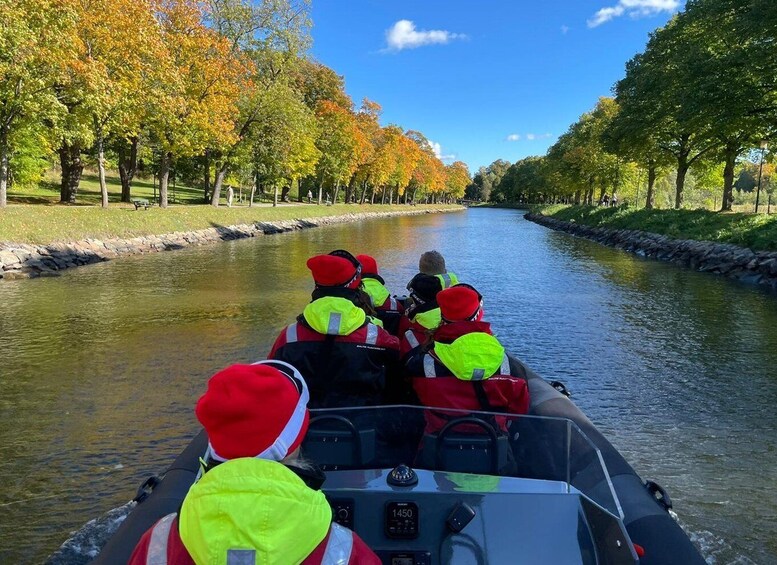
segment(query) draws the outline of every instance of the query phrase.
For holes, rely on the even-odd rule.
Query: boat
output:
[[[310,428],[302,447],[304,456],[320,465],[327,475],[322,488],[331,504],[335,521],[356,531],[387,565],[431,565],[440,563],[657,564],[701,565],[706,561],[671,514],[672,503],[667,493],[656,483],[642,480],[630,465],[569,398],[562,383],[549,383],[527,368],[531,405],[528,415],[462,411],[403,405],[311,410]],[[201,469],[199,460],[207,450],[207,438],[202,430],[173,462],[161,479],[154,477],[142,484],[132,511],[92,563],[110,565],[126,562],[142,534],[165,514],[176,512]],[[436,433],[425,433],[425,422],[431,411],[448,422]]]

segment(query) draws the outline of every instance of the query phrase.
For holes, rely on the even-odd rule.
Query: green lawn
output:
[[[10,205],[0,212],[0,241],[43,244],[58,241],[68,242],[86,238],[128,237],[186,231],[218,226],[245,224],[260,221],[287,220],[303,218],[315,218],[365,212],[403,211],[446,208],[459,209],[457,205],[421,205],[413,207],[402,205],[374,205],[340,204],[332,206],[322,206],[303,204],[282,204],[275,208],[265,205],[249,208],[245,206],[228,208],[224,206],[217,208],[207,205],[173,205],[166,209],[155,208],[135,211],[133,205],[117,205],[104,209],[94,206],[68,206]]]
[[[777,251],[777,216],[758,215],[741,213],[722,213],[703,210],[650,210],[621,207],[611,208],[555,205],[536,207],[531,211],[562,220],[598,227],[639,230],[666,235],[674,238],[712,241],[735,244],[755,250]]]
[[[27,186],[17,189],[11,189],[8,193],[8,202],[23,204],[59,204],[60,195],[59,176],[52,170],[38,186]],[[100,205],[101,199],[99,181],[96,173],[85,172],[82,177],[77,196],[77,205]],[[171,183],[168,190],[171,203],[174,195],[176,203],[189,204],[202,204],[204,195],[202,189],[176,185],[175,190]],[[136,177],[132,183],[132,198],[139,198],[152,199],[154,194],[154,184],[152,179],[143,179]],[[118,175],[114,173],[109,173],[106,179],[109,195],[109,203],[120,203],[121,187]]]

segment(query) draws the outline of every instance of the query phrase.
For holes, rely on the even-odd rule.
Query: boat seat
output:
[[[305,456],[313,461],[325,471],[346,469],[363,468],[375,459],[376,432],[374,427],[358,428],[347,418],[343,416],[330,414],[318,416],[311,418],[306,436],[302,444],[302,449]]]
[[[440,471],[496,475],[510,474],[514,471],[515,463],[507,436],[497,432],[489,423],[474,417],[462,417],[449,422],[436,434],[427,434],[423,436],[422,451],[419,464]],[[481,429],[483,433],[473,432],[465,433],[454,431],[465,426],[470,429],[474,426]]]

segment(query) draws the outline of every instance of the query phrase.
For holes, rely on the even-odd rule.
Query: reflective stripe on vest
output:
[[[447,272],[439,276],[441,277],[443,284],[443,288],[445,289],[451,286],[451,279]]]
[[[388,300],[390,300],[390,309],[393,310],[398,310],[398,304],[396,299],[392,297]]]
[[[327,333],[331,335],[338,335],[340,327],[342,316],[339,312],[333,312],[329,314],[328,329]]]
[[[297,333],[297,324],[296,322],[286,327],[286,343],[293,343],[298,340]]]
[[[415,348],[419,346],[420,344],[413,331],[408,329],[405,333],[405,337],[408,343],[410,344],[411,348]]]
[[[367,324],[367,333],[365,343],[373,345],[377,343],[379,332],[378,326],[371,323]]]
[[[325,551],[321,561],[321,565],[346,565],[349,563],[353,546],[353,534],[350,530],[334,522],[331,525],[329,537]]]
[[[435,363],[434,358],[427,354],[424,357],[424,371],[426,377],[436,377]]]
[[[167,515],[158,521],[153,527],[147,553],[146,565],[167,565],[168,540],[172,524],[177,515],[173,513]]]
[[[509,359],[507,355],[505,353],[504,357],[500,370],[500,374],[504,375],[508,375],[511,374],[510,371]]]

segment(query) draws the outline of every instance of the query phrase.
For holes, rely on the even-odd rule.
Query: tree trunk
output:
[[[81,153],[80,144],[76,143],[70,144],[64,141],[59,150],[62,173],[61,183],[60,200],[61,203],[75,203],[76,198],[81,176],[83,171],[83,164],[81,158]]]
[[[288,196],[291,190],[291,186],[289,184],[288,186],[284,186],[281,190],[280,198],[282,202],[286,202],[288,200]]]
[[[576,190],[574,194],[574,204],[576,205],[580,205],[581,201],[581,192],[580,190]]]
[[[646,209],[654,209],[654,200],[655,196],[654,191],[654,187],[657,175],[657,169],[655,165],[651,163],[648,167],[648,182],[646,199],[645,206]]]
[[[5,208],[7,204],[8,166],[9,159],[8,155],[9,151],[8,144],[8,133],[7,128],[3,128],[3,130],[0,134],[0,208]]]
[[[205,149],[204,156],[204,198],[203,202],[207,204],[210,200],[210,162],[211,162],[209,149]]]
[[[217,169],[215,183],[213,187],[213,193],[211,199],[211,205],[215,207],[219,207],[219,200],[223,182],[227,172],[227,165],[225,162],[222,166]]]
[[[360,202],[361,205],[365,204],[367,191],[368,184],[366,180],[363,183],[362,190],[362,194]]]
[[[128,203],[131,201],[131,184],[137,169],[138,136],[130,139],[130,153],[128,159],[126,153],[126,147],[122,144],[119,151],[119,171],[122,188],[121,193],[121,201]]]
[[[159,204],[160,208],[168,208],[168,184],[170,169],[170,162],[173,155],[169,152],[163,152],[160,161],[158,176],[159,176]]]
[[[678,162],[676,184],[676,188],[675,209],[680,209],[682,206],[684,193],[683,195],[685,179],[689,169],[688,160],[688,152],[683,152],[677,158]]]
[[[96,139],[98,174],[101,196],[101,208],[108,208],[108,195],[105,172],[104,149],[104,137],[101,128],[97,127]]]
[[[382,205],[385,204],[386,198],[386,194],[387,188],[388,187],[384,186],[382,191],[381,202]]]
[[[335,185],[334,193],[332,201],[333,204],[336,204],[338,200],[340,188],[340,181],[338,180]]]
[[[322,197],[323,189],[322,182],[319,182],[318,190],[317,195],[317,204],[320,205],[322,204]]]
[[[374,186],[371,192],[371,199],[370,204],[373,205],[374,205],[375,197],[375,188]]]
[[[728,142],[725,147],[724,153],[725,159],[725,166],[723,175],[724,183],[721,207],[721,211],[732,211],[733,197],[734,173],[736,158],[739,152],[739,146],[734,142]]]
[[[278,201],[278,187],[276,183],[274,186],[273,206],[273,207],[277,207]]]

